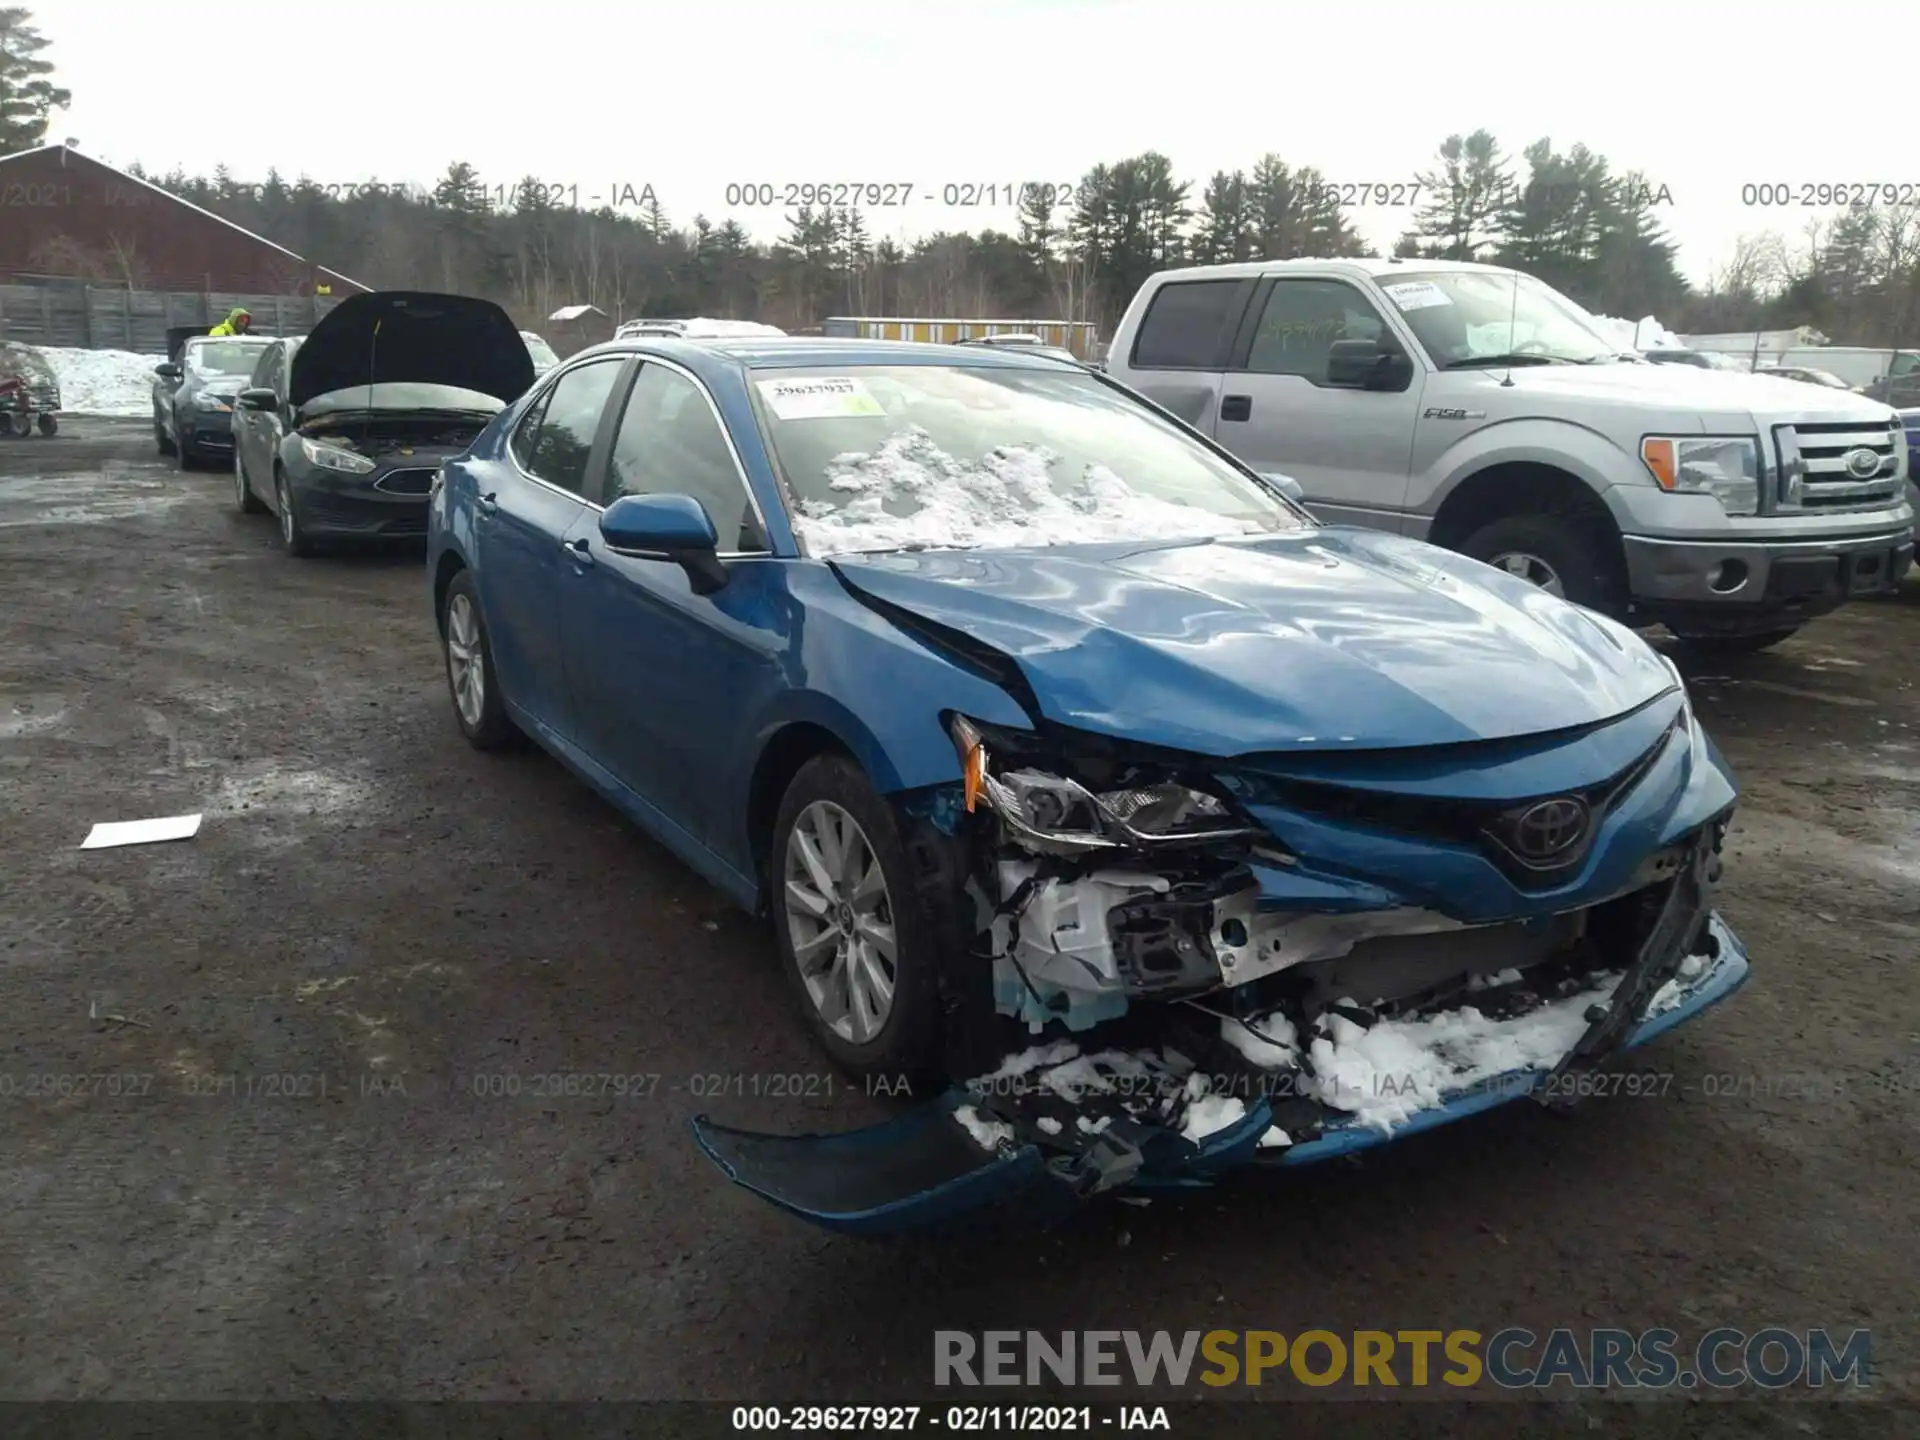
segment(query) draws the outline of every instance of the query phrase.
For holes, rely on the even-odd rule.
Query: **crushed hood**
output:
[[[1044,716],[1063,725],[1206,755],[1228,756],[1258,751],[1394,748],[1513,738],[1610,720],[1672,688],[1673,679],[1654,651],[1629,630],[1489,567],[1418,541],[1359,529],[1331,528],[1250,543],[1117,544],[1020,551],[931,552],[838,558],[832,564],[853,591],[994,647],[1017,661]]]
[[[424,292],[383,291],[353,295],[325,314],[295,353],[289,378],[289,401],[297,407],[322,394],[377,382],[410,382],[444,385],[493,395],[507,404],[526,391],[535,378],[533,363],[516,325],[497,304],[480,298]]]

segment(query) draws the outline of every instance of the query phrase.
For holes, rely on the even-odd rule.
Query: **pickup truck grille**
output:
[[[1898,423],[1840,422],[1775,426],[1774,432],[1779,474],[1777,509],[1784,511],[1836,511],[1880,508],[1894,501],[1900,490],[1905,435]],[[1860,452],[1870,452],[1876,462],[1869,468]]]

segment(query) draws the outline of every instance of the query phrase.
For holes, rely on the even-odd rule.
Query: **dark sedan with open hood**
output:
[[[535,368],[516,326],[497,304],[473,297],[397,291],[356,295],[329,312],[304,341],[275,341],[238,397],[235,425],[235,499],[245,513],[270,508],[279,519],[283,549],[304,557],[326,542],[420,537],[426,533],[426,500],[440,463],[465,451],[491,418],[532,384]]]

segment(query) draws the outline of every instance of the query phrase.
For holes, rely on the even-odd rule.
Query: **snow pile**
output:
[[[1013,1126],[1004,1122],[984,1119],[974,1106],[961,1106],[954,1111],[955,1118],[984,1150],[995,1151],[1004,1143],[1011,1143],[1014,1138]]]
[[[838,499],[801,499],[797,527],[813,555],[918,547],[1033,546],[1135,539],[1205,538],[1258,532],[1261,526],[1138,493],[1104,465],[1088,465],[1076,486],[1060,489],[1052,472],[1061,457],[1041,447],[1002,446],[969,463],[940,450],[925,430],[911,426],[889,437],[877,451],[843,453],[828,464],[827,478]]]
[[[1591,315],[1590,322],[1603,338],[1622,352],[1639,350],[1688,348],[1682,338],[1662,325],[1655,317],[1647,316],[1636,322],[1607,316]]]
[[[150,416],[152,409],[153,367],[163,362],[161,357],[111,349],[95,350],[64,347],[39,347],[58,378],[63,412],[115,416]]]

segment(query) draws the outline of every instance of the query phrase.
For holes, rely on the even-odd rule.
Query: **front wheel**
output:
[[[170,457],[174,455],[176,448],[174,442],[167,432],[160,414],[156,410],[153,425],[156,447],[160,455]]]
[[[1570,602],[1605,613],[1614,613],[1618,606],[1618,592],[1613,565],[1595,523],[1572,516],[1522,513],[1496,520],[1470,535],[1460,548],[1465,554],[1504,570]]]
[[[503,749],[518,739],[518,732],[505,709],[497,681],[497,672],[471,571],[461,570],[450,582],[444,599],[441,626],[449,686],[457,723],[464,737],[479,750]]]
[[[1669,626],[1678,639],[1687,647],[1703,655],[1739,655],[1757,653],[1773,646],[1796,634],[1801,627],[1793,626],[1771,631],[1742,634],[1717,635],[1708,633],[1678,631]]]
[[[299,521],[284,472],[276,468],[275,493],[279,514],[281,545],[287,555],[297,558],[310,558],[316,551]]]
[[[58,427],[57,417],[51,413],[42,413],[37,418],[37,427],[41,435],[45,437],[52,437],[57,433]]]
[[[939,1070],[938,995],[934,925],[921,906],[894,812],[852,761],[829,754],[806,763],[789,786],[776,817],[768,863],[777,946],[802,1013],[821,1045],[841,1066],[862,1077],[926,1079]]]

